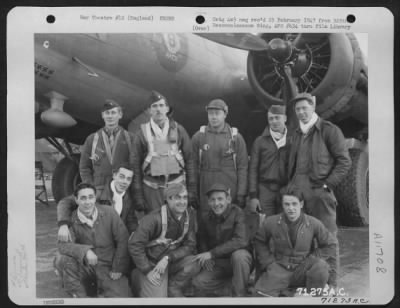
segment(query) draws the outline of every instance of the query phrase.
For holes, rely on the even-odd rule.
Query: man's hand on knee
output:
[[[146,276],[150,283],[156,286],[160,286],[161,284],[161,275],[153,269],[153,270],[149,272]]]
[[[200,265],[200,266],[204,267],[204,262],[208,261],[206,260],[211,260],[212,258],[212,256],[210,252],[203,252],[205,253],[201,253],[195,256],[194,261],[198,261]]]
[[[166,256],[164,256],[157,264],[153,270],[154,271],[160,274],[160,275],[164,274],[165,271],[167,267],[169,262],[169,258]]]
[[[63,242],[72,242],[71,234],[70,234],[69,230],[68,225],[64,224],[59,227],[58,234],[58,241]]]

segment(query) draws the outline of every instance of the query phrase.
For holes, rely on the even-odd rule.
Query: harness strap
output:
[[[202,137],[201,137],[202,139],[200,143],[199,152],[199,169],[201,166],[202,160],[202,156],[204,143],[204,139],[206,130],[206,126],[201,126],[200,128],[200,132]]]
[[[167,239],[165,236],[167,231],[168,226],[167,205],[166,206],[165,204],[161,206],[161,214],[162,230],[160,236],[156,239],[147,244],[146,247],[152,247],[158,245],[164,244],[168,246],[168,248],[171,246],[179,244],[183,239],[187,233],[189,229],[189,217],[187,209],[185,212],[186,218],[184,224],[184,229],[182,234],[177,240],[173,241],[171,239]]]
[[[166,188],[168,185],[173,184],[185,182],[185,174],[181,174],[181,175],[174,179],[175,180],[167,181],[165,184],[165,185],[155,182],[144,179],[143,178],[143,183],[152,188],[156,190],[157,190],[160,188]]]
[[[111,164],[112,164],[113,159],[115,152],[115,148],[121,131],[118,132],[116,137],[115,140],[115,145],[113,150],[111,150],[108,142],[108,138],[102,129],[103,142],[104,141],[105,146],[107,155]],[[97,131],[94,136],[93,142],[92,144],[91,155],[90,160],[91,158],[93,162],[94,161],[98,159],[98,157],[95,152],[96,152],[97,147],[99,139],[100,138],[99,131]],[[122,129],[128,146],[129,156],[130,158],[132,154],[132,143],[129,134],[126,130]]]
[[[167,230],[168,223],[166,222],[168,221],[167,216],[167,209],[166,205],[163,205],[161,208],[161,213],[162,227],[162,231],[160,237],[160,238],[165,239],[165,237]]]
[[[189,229],[189,215],[187,210],[185,211],[186,217],[184,224],[184,229],[182,235],[176,240],[170,243],[170,245],[175,245],[180,243],[183,239],[187,233]]]
[[[234,165],[235,170],[237,170],[237,164],[236,159],[237,155],[235,149],[234,150],[232,143],[233,145],[238,134],[238,130],[236,127],[232,127],[231,129],[230,127],[230,132],[231,138],[229,142],[229,150],[233,151],[232,152],[232,154]],[[201,126],[200,128],[200,132],[203,140],[201,140],[199,150],[199,168],[200,168],[202,161],[203,148],[205,141],[204,143],[204,139],[206,135],[206,130],[207,126]]]
[[[99,134],[97,131],[94,136],[93,142],[92,145],[91,157],[89,158],[93,161],[92,162],[98,159],[98,157],[95,153],[97,146],[99,138]]]
[[[154,149],[153,138],[151,131],[150,121],[149,123],[142,124],[141,127],[143,134],[148,144],[148,153],[145,159],[143,164],[142,168],[143,172],[146,168],[151,162],[152,158],[156,153],[154,153]]]
[[[104,142],[106,153],[111,165],[113,164],[113,158],[114,160],[116,146],[120,135],[121,130],[119,130],[115,138],[114,147],[111,149],[107,136],[103,129],[102,134],[103,140]]]
[[[235,141],[235,139],[238,133],[238,129],[236,127],[232,127],[230,131],[231,133],[230,148],[231,150],[232,148],[232,153],[234,165],[235,170],[237,170],[237,164],[236,159],[237,155],[233,145]]]

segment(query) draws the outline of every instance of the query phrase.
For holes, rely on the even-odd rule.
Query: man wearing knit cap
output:
[[[209,208],[206,193],[211,186],[216,183],[220,183],[225,185],[230,188],[231,196],[234,203],[243,208],[245,205],[245,199],[247,192],[247,179],[248,157],[246,145],[244,139],[235,127],[232,127],[225,121],[228,114],[228,105],[221,99],[213,99],[206,107],[208,118],[208,126],[201,126],[199,131],[192,136],[193,152],[196,169],[198,171],[197,178],[199,182],[200,212],[204,214],[208,212]]]
[[[289,102],[289,106],[294,106],[295,111],[299,124],[293,135],[293,140],[289,156],[288,172],[289,178],[289,186],[296,186],[301,190],[304,195],[306,213],[317,218],[324,224],[326,228],[336,236],[337,232],[336,217],[336,210],[337,202],[334,193],[335,187],[343,180],[351,166],[351,162],[342,131],[334,124],[319,117],[315,112],[316,105],[315,97],[307,93],[300,93]],[[331,283],[336,286],[336,277],[333,278]]]
[[[183,183],[188,187],[189,203],[192,207],[197,207],[196,196],[196,186],[191,144],[190,139],[185,129],[175,121],[168,118],[168,113],[170,108],[165,97],[156,91],[152,91],[149,100],[149,110],[151,117],[149,122],[141,125],[141,129],[137,133],[133,148],[133,164],[135,176],[132,188],[137,210],[144,210],[147,213],[155,209],[159,209],[163,203],[163,193],[166,186],[175,183]]]
[[[276,214],[279,208],[279,192],[282,187],[287,184],[287,166],[290,141],[290,136],[288,136],[288,131],[285,124],[287,119],[285,106],[279,105],[272,105],[268,110],[267,118],[268,125],[261,136],[257,137],[252,147],[251,156],[249,167],[249,194],[251,199],[250,204],[250,210],[253,212],[261,212],[268,216]]]
[[[88,136],[81,150],[81,154],[79,168],[82,182],[93,184],[96,188],[98,196],[100,196],[105,186],[112,178],[112,170],[118,165],[125,163],[132,165],[132,152],[133,136],[118,124],[123,115],[121,106],[113,100],[107,99],[102,109],[101,115],[104,121],[105,126],[96,132]]]
[[[129,239],[128,248],[131,256],[137,268],[132,273],[132,288],[135,295],[141,297],[183,297],[183,291],[190,281],[191,277],[198,273],[200,269],[198,264],[194,260],[194,255],[196,250],[195,221],[194,209],[188,208],[188,194],[186,188],[183,184],[169,184],[164,191],[164,195],[166,203],[156,210],[145,216],[140,220],[138,228]]]

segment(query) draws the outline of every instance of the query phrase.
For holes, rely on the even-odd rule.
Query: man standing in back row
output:
[[[82,148],[79,169],[82,182],[93,184],[96,188],[97,196],[100,196],[105,186],[112,179],[112,170],[118,165],[122,163],[132,164],[131,157],[133,138],[126,130],[119,126],[119,122],[122,117],[122,108],[118,103],[108,98],[102,109],[101,115],[106,125],[96,132],[88,136]]]
[[[262,135],[256,138],[252,148],[249,170],[249,182],[250,208],[252,212],[261,212],[268,216],[276,214],[280,208],[279,203],[279,197],[280,189],[287,184],[287,168],[290,138],[288,135],[286,125],[286,110],[285,106],[277,105],[272,105],[268,110],[267,118],[268,120],[268,126],[264,131]]]
[[[246,145],[243,138],[236,128],[229,126],[225,121],[228,114],[228,107],[222,99],[214,99],[205,107],[208,115],[208,126],[202,126],[198,132],[192,138],[193,152],[196,169],[198,173],[200,205],[201,213],[205,214],[209,211],[208,201],[206,193],[212,185],[218,183],[223,184],[230,189],[230,195],[234,203],[243,208],[245,207],[245,200],[247,189],[247,179],[248,157]]]
[[[325,226],[336,237],[337,232],[336,217],[336,210],[337,202],[334,193],[334,189],[342,180],[346,175],[351,166],[351,162],[343,133],[337,126],[330,122],[320,118],[315,112],[316,105],[315,97],[307,93],[300,93],[288,104],[294,106],[295,112],[299,122],[299,126],[294,133],[292,146],[289,157],[288,173],[290,182],[289,185],[298,187],[302,192],[304,196],[306,213],[319,219]],[[335,274],[331,284],[336,285],[336,277],[338,265],[336,263]],[[337,262],[339,253],[337,245]]]
[[[165,97],[153,90],[149,98],[149,109],[151,117],[150,121],[142,125],[135,138],[133,150],[133,165],[135,175],[133,185],[133,193],[137,210],[143,210],[147,213],[155,209],[159,209],[164,202],[163,195],[164,190],[168,185],[175,184],[186,184],[188,191],[189,205],[196,207],[196,197],[195,192],[196,188],[190,138],[184,128],[176,122],[168,118],[168,114],[170,107]]]

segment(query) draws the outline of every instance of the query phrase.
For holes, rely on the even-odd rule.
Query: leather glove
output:
[[[239,207],[243,209],[246,205],[246,200],[245,196],[242,196],[238,195],[236,199],[236,203]]]

